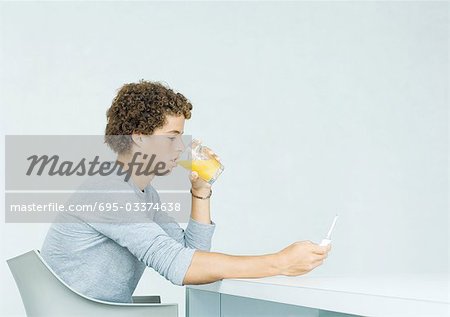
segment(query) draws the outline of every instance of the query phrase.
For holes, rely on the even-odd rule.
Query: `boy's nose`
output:
[[[176,150],[178,153],[179,156],[184,150],[185,148],[185,146],[181,138],[177,138],[178,141],[176,143]]]

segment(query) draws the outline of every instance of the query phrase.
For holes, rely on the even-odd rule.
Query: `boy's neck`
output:
[[[134,172],[131,173],[131,178],[138,188],[142,191],[150,184],[155,175],[153,173],[149,175],[141,174],[143,175],[137,175],[136,176]],[[116,161],[122,166],[122,170],[124,171],[128,170],[129,164],[131,162],[133,155],[119,154],[117,157]]]

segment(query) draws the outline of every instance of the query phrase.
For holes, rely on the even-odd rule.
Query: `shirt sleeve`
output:
[[[185,236],[186,246],[197,249],[205,251],[210,251],[211,245],[212,237],[214,233],[216,225],[212,220],[210,224],[201,223],[191,218],[190,218],[187,226],[185,232]]]
[[[174,284],[182,286],[184,278],[189,268],[194,254],[196,250],[191,248],[187,248],[167,235],[158,224],[154,223],[89,223],[94,229],[113,240],[121,246],[126,248],[140,261],[153,268],[161,275]]]
[[[162,210],[156,210],[154,213],[153,219],[168,235],[181,244],[187,247],[204,251],[210,251],[212,238],[216,225],[213,221],[209,224],[201,223],[190,217],[186,230],[183,230],[175,219]],[[160,202],[159,194],[155,191],[155,201]]]
[[[157,211],[154,216],[154,220],[168,235],[181,244],[186,247],[197,249],[205,251],[210,251],[212,238],[216,226],[214,222],[207,224],[201,223],[190,217],[186,230],[183,230],[177,222],[165,212]]]
[[[175,219],[167,214],[167,213],[160,210],[154,212],[153,221],[159,225],[167,234],[179,243],[183,245],[183,246],[187,246],[185,240],[185,232],[175,220]]]

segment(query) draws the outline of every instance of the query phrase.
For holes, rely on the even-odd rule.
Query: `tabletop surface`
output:
[[[257,279],[237,279],[229,280],[236,282],[275,285],[280,285],[288,287],[293,287],[317,289],[341,292],[358,293],[362,294],[384,296],[422,300],[449,302],[449,276],[441,275],[410,275],[398,276],[374,275],[372,276],[331,276],[313,277],[303,276],[293,277],[279,276]]]
[[[314,307],[345,312],[374,313],[382,312],[383,305],[387,311],[402,310],[404,306],[413,309],[431,309],[435,307],[440,311],[448,310],[450,306],[449,275],[445,274],[428,274],[400,275],[331,276],[310,276],[306,275],[295,277],[278,276],[255,279],[227,279],[210,284],[198,285],[188,285],[188,288],[203,290],[238,296],[253,298],[303,306]],[[353,310],[346,307],[355,307]]]

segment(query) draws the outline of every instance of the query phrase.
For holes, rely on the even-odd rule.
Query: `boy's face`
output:
[[[148,159],[150,159],[152,155],[156,155],[153,165],[159,162],[165,162],[165,169],[170,171],[177,166],[176,160],[185,148],[181,135],[184,133],[184,129],[185,119],[183,115],[178,116],[170,115],[166,115],[166,120],[167,122],[163,127],[156,129],[152,135],[140,135],[140,138],[135,138],[140,141],[135,142],[137,146],[135,149],[136,152],[141,152],[148,155]]]

